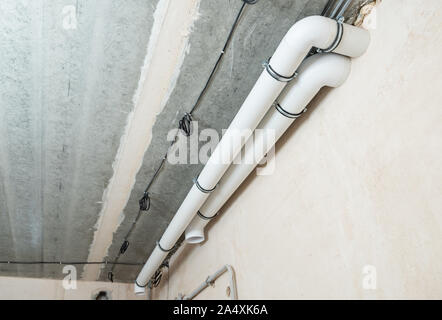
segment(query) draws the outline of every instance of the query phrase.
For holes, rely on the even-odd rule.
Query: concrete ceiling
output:
[[[0,4],[0,260],[87,260],[97,240],[98,221],[103,212],[106,191],[116,171],[115,162],[128,125],[128,115],[135,108],[133,98],[138,87],[154,22],[158,3],[166,0],[140,0],[118,1],[80,0],[47,1],[41,0],[4,0]],[[152,121],[152,135],[141,155],[139,169],[130,188],[126,188],[127,197],[109,241],[104,241],[95,258],[114,260],[126,235],[138,213],[138,201],[171,143],[166,140],[168,131],[176,127],[183,114],[191,109],[218,57],[242,1],[238,0],[202,0],[197,2],[198,13],[187,39],[188,43],[179,70],[160,111]],[[304,16],[320,13],[328,0],[261,0],[246,9],[214,81],[194,115],[200,129],[213,128],[220,131],[228,126],[262,70],[261,62],[270,56],[291,25]],[[202,164],[174,165],[166,163],[151,189],[151,209],[141,216],[129,239],[130,247],[120,258],[120,262],[143,262],[147,258],[192,185],[192,180],[202,168]],[[60,278],[64,276],[59,265],[0,265],[0,275]],[[116,266],[113,270],[117,281],[133,282],[141,267]],[[77,28],[66,28],[66,6],[74,6]],[[99,270],[94,278],[106,279],[110,265]]]

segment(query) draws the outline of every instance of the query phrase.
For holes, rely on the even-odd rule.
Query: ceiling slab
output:
[[[1,260],[86,260],[100,209],[103,191],[112,175],[112,166],[126,122],[127,115],[133,107],[132,98],[137,85],[149,35],[156,1],[135,0],[131,1],[94,1],[86,0],[70,1],[6,0],[0,2],[0,134],[0,204]],[[62,277],[61,268],[48,266],[14,266],[0,265],[0,274],[45,277]],[[69,16],[73,5],[77,27],[75,28]]]
[[[93,246],[97,224],[114,170],[117,154],[124,136],[130,113],[134,111],[134,104],[154,20],[155,9],[160,1],[169,3],[174,0],[141,0],[119,1],[79,0],[46,1],[42,0],[5,0],[0,3],[0,260],[86,261]],[[154,174],[170,145],[167,136],[185,113],[192,109],[221,51],[234,20],[242,4],[242,0],[200,0],[197,19],[188,38],[188,47],[176,78],[161,111],[146,130],[152,130],[152,135],[132,189],[127,187],[124,196],[128,201],[121,213],[121,222],[104,247],[103,259],[116,260],[122,243],[139,211],[138,203],[148,182]],[[199,131],[211,127],[219,132],[228,127],[262,70],[261,63],[271,55],[289,28],[301,18],[322,12],[327,0],[261,0],[247,7],[210,87],[193,115]],[[152,208],[141,216],[129,239],[129,248],[120,258],[120,262],[142,262],[146,260],[191,187],[193,178],[202,170],[202,164],[171,164],[167,162],[150,190]],[[59,265],[4,265],[0,266],[0,275],[57,278],[65,277]],[[133,282],[141,267],[115,266],[115,281]],[[103,281],[111,267],[107,264],[98,276]],[[354,11],[363,0],[357,0],[349,11]]]

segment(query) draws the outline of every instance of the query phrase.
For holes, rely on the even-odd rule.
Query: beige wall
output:
[[[0,277],[0,300],[16,299],[20,300],[24,299],[29,300],[39,299],[48,300],[91,300],[98,292],[103,290],[110,292],[111,300],[140,299],[146,299],[146,296],[135,296],[133,293],[133,285],[122,283],[98,282],[77,281],[77,289],[65,290],[61,280],[40,279],[28,278]]]
[[[157,298],[174,298],[179,292],[187,293],[224,264],[230,263],[236,271],[239,299],[338,298],[442,298],[442,86],[440,54],[442,50],[442,2],[438,0],[384,0],[377,8],[377,27],[372,32],[372,41],[368,52],[363,57],[353,61],[352,72],[347,82],[339,89],[322,91],[306,116],[292,127],[277,145],[276,172],[269,176],[252,175],[240,189],[208,231],[208,241],[202,245],[182,248],[172,263],[169,282],[163,281],[161,289],[154,293]],[[362,286],[364,265],[376,266],[377,273],[377,290],[365,290]],[[225,274],[214,287],[206,290],[199,298],[226,298],[227,278]]]

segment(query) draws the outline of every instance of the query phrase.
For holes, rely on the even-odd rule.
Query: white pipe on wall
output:
[[[294,74],[299,65],[311,49],[313,47],[324,49],[333,49],[333,51],[347,56],[354,57],[360,56],[365,50],[369,42],[369,33],[362,29],[346,24],[341,24],[343,33],[342,37],[338,43],[339,24],[334,20],[320,16],[312,16],[303,19],[295,24],[287,33],[276,50],[270,61],[270,66],[260,76],[235,117],[198,177],[197,182],[191,189],[136,279],[136,286],[144,287],[161,264],[178,239],[207,198],[210,191],[214,189],[221,178],[246,141],[285,86],[291,75]],[[249,130],[241,139],[237,139],[238,132],[243,132]],[[230,155],[223,159],[226,154]]]
[[[227,264],[210,276],[201,284],[197,288],[187,295],[185,295],[180,299],[185,300],[191,300],[194,298],[205,289],[214,283],[220,276],[226,272],[230,273],[229,274],[229,280],[230,294],[231,300],[237,300],[237,292],[234,272],[232,267]]]
[[[247,143],[222,178],[219,186],[214,191],[203,205],[186,230],[185,235],[187,243],[199,243],[205,240],[204,229],[211,218],[215,216],[220,209],[273,146],[293,122],[296,118],[290,118],[284,115],[275,108],[271,108],[259,125],[255,133],[253,146]],[[346,80],[350,72],[351,60],[346,57],[335,54],[317,54],[305,60],[301,65],[299,71],[299,77],[290,84],[278,99],[279,105],[287,112],[298,115],[302,114],[304,109],[323,86],[338,87]]]

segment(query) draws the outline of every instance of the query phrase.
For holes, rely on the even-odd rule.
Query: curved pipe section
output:
[[[195,216],[185,232],[185,238],[187,243],[199,243],[205,240],[204,233],[204,228],[210,220],[200,217],[214,217],[225,203],[252,171],[294,121],[295,119],[284,116],[275,108],[271,108],[258,127],[255,133],[255,137],[253,146],[246,145],[222,178],[221,183],[200,209],[201,215]],[[310,57],[303,62],[299,70],[299,78],[292,82],[277,101],[286,112],[293,114],[300,114],[322,87],[339,87],[348,77],[350,70],[351,62],[349,58],[335,54],[322,54]]]
[[[235,117],[198,177],[199,189],[195,184],[190,190],[162,237],[136,279],[136,286],[144,287],[166,257],[169,250],[173,248],[176,242],[210,194],[202,191],[215,188],[235,157],[258,124],[262,119],[272,104],[287,84],[277,80],[265,70],[260,76]],[[280,75],[290,77],[296,70],[304,58],[313,47],[327,49],[335,42],[338,28],[335,20],[320,16],[313,16],[302,19],[291,28],[279,45],[270,61],[272,69]],[[357,57],[364,52],[369,42],[369,35],[367,31],[350,25],[343,24],[344,34],[339,44],[336,48],[335,52],[352,57]],[[248,133],[238,139],[238,132],[244,132]]]

